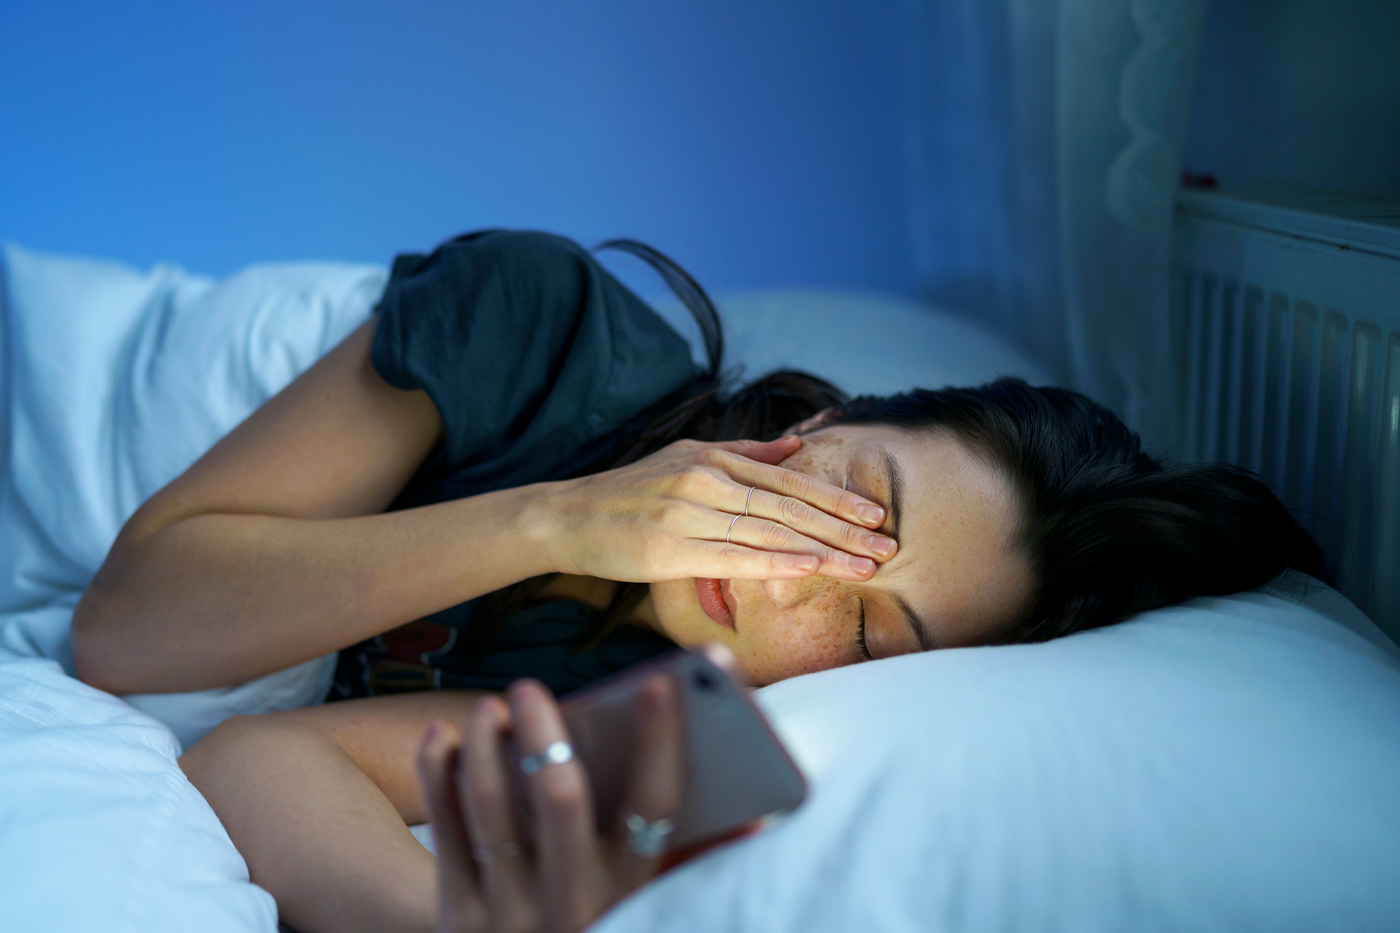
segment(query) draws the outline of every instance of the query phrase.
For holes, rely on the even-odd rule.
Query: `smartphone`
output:
[[[720,668],[700,654],[677,649],[561,699],[560,707],[577,758],[581,760],[590,781],[601,831],[612,829],[629,788],[637,747],[639,729],[636,695],[643,684],[658,673],[674,678],[686,733],[686,776],[682,801],[667,849],[676,850],[727,835],[767,815],[794,809],[807,797],[806,780],[747,693]]]

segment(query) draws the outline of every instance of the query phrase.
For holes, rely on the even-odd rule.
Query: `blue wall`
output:
[[[512,0],[508,2],[270,2],[4,0],[0,7],[0,236],[36,248],[116,257],[140,264],[168,258],[199,272],[221,273],[263,259],[330,258],[384,262],[398,250],[426,247],[462,229],[488,225],[547,227],[589,242],[613,235],[634,235],[670,252],[711,285],[832,284],[914,291],[906,225],[902,124],[904,77],[898,0],[696,0]]]
[[[1003,247],[1013,223],[988,196],[1006,161],[996,119],[1009,59],[1028,51],[1004,45],[1005,13],[994,0],[326,0],[195,2],[188,0],[0,0],[0,237],[43,249],[117,257],[142,265],[166,258],[212,274],[264,259],[331,258],[380,262],[475,226],[548,227],[590,243],[615,234],[637,236],[665,249],[714,287],[808,284],[860,286],[940,298],[1010,335],[1021,332],[999,317],[998,284],[966,288],[965,253],[990,250],[1021,270],[1026,260]],[[1212,0],[1186,162],[1191,171],[1213,171],[1225,186],[1296,184],[1400,193],[1400,3],[1395,0]]]

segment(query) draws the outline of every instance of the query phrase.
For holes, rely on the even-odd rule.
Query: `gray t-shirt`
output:
[[[425,390],[443,418],[444,439],[396,499],[390,510],[419,506],[593,472],[615,452],[618,431],[656,403],[699,377],[685,340],[575,242],[543,233],[487,230],[455,238],[428,255],[406,254],[397,257],[382,299],[371,357],[377,373],[394,387]],[[471,626],[475,602],[452,607],[342,651],[331,699],[441,687],[500,689],[521,676],[536,677],[561,694],[672,646],[655,634],[625,625],[599,644],[581,651],[597,612],[574,602],[543,603],[517,613],[485,654],[464,651],[462,633]]]

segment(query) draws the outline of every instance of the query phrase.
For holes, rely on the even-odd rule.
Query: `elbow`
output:
[[[75,676],[85,684],[110,693],[117,694],[130,691],[124,690],[114,665],[115,653],[105,649],[103,643],[107,628],[99,605],[100,601],[90,588],[80,600],[74,611],[70,632],[70,645]]]
[[[149,502],[129,518],[114,542],[106,558],[75,607],[70,626],[70,644],[75,676],[85,684],[116,695],[159,691],[160,687],[150,682],[149,661],[137,643],[137,626],[130,624],[139,617],[149,616],[149,608],[141,608],[140,589],[130,575],[132,551],[171,522],[146,515]]]
[[[247,759],[240,750],[240,746],[257,737],[257,717],[233,716],[220,723],[183,752],[177,763],[188,780],[208,799],[214,798],[220,778],[228,778],[230,770],[235,770]]]

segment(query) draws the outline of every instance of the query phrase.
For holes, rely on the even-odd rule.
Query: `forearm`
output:
[[[436,921],[435,862],[413,837],[391,802],[336,741],[315,727],[257,717],[231,719],[195,746],[180,761],[181,767],[214,809],[247,862],[252,881],[274,895],[282,920],[302,933],[433,929]]]
[[[143,536],[138,526],[123,532],[74,614],[73,646],[78,674],[87,682],[116,693],[196,690],[240,682],[347,646],[417,618],[551,570],[542,540],[547,534],[547,484],[507,490],[405,511],[339,519],[300,519],[258,515],[203,514],[190,517]]]

